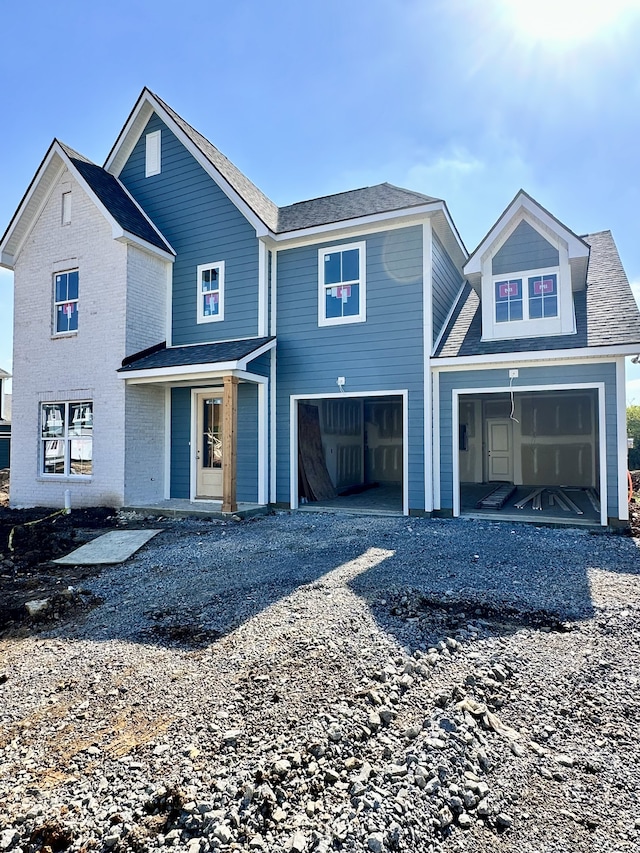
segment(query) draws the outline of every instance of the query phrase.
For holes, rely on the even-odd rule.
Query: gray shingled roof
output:
[[[197,345],[192,345],[164,348],[154,352],[143,354],[138,358],[127,359],[128,363],[122,366],[118,372],[131,372],[139,370],[156,369],[183,366],[189,366],[237,361],[246,357],[274,339],[273,337],[253,338]]]
[[[587,290],[574,292],[577,334],[498,341],[482,341],[480,298],[474,289],[467,283],[436,353],[436,357],[462,357],[479,355],[558,350],[572,348],[640,344],[640,315],[610,230],[581,237],[591,247],[587,275]]]
[[[158,101],[174,121],[266,226],[275,233],[282,233],[346,220],[357,217],[403,209],[441,200],[385,183],[300,202],[279,208],[261,191],[227,158],[210,142],[189,124],[156,94],[152,93],[154,98]]]
[[[422,205],[440,200],[426,195],[401,188],[388,183],[381,184],[296,203],[279,209],[277,229],[279,233],[336,222],[359,217]]]
[[[58,140],[59,144],[97,197],[122,228],[126,231],[167,252],[173,253],[171,248],[151,224],[136,203],[127,193],[118,179],[101,167],[93,163],[83,156]]]

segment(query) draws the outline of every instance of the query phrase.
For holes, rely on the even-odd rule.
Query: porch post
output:
[[[237,484],[237,390],[239,379],[234,376],[226,375],[223,379],[224,384],[223,395],[223,428],[222,432],[223,452],[223,493],[222,512],[237,512],[236,492]]]

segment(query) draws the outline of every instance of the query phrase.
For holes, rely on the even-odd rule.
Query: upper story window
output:
[[[546,272],[537,274],[525,273],[507,277],[494,277],[495,317],[495,323],[507,323],[518,321],[536,320],[546,318],[553,318],[558,316],[558,277],[557,272]]]
[[[224,319],[224,261],[197,266],[197,285],[198,289],[197,296],[197,323],[220,321]]]
[[[65,334],[77,332],[78,326],[79,270],[73,270],[54,274],[54,334]]]
[[[319,305],[318,322],[320,326],[361,322],[366,321],[366,244],[362,242],[319,250]]]
[[[75,476],[86,477],[92,475],[93,401],[41,403],[41,443],[39,473],[45,476]]]
[[[146,145],[145,150],[145,177],[161,174],[161,131],[159,130],[146,134],[145,141]]]

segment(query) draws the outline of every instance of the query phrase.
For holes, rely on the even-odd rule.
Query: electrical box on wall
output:
[[[509,378],[511,379],[518,378],[519,373],[518,369],[509,369]]]

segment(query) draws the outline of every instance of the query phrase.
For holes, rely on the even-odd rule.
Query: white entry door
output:
[[[512,423],[510,419],[487,419],[487,450],[488,454],[487,465],[487,481],[500,481],[513,482]]]
[[[197,440],[196,445],[196,499],[222,499],[223,480],[222,433],[222,397],[211,393],[197,394],[196,399],[197,410],[196,429]]]

